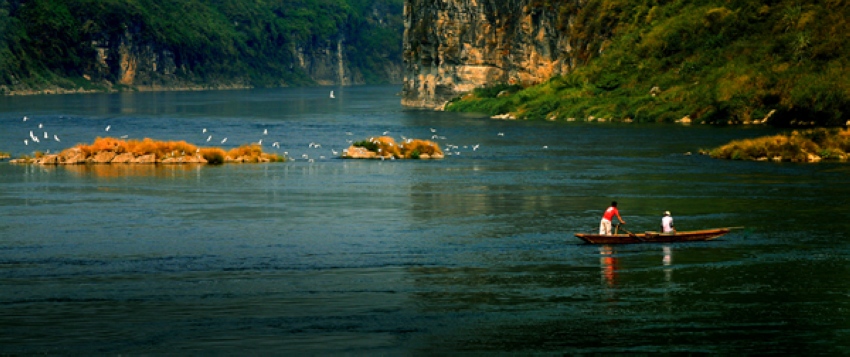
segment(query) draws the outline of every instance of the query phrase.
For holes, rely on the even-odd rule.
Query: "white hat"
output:
[[[664,211],[666,212],[664,213],[666,216],[670,216],[672,214],[668,211]]]

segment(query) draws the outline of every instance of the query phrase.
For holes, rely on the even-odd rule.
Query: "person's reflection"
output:
[[[617,281],[617,271],[619,267],[618,260],[615,255],[615,253],[611,247],[607,245],[602,245],[600,248],[600,262],[602,277],[603,281],[610,287],[616,286]]]
[[[665,266],[664,271],[665,277],[665,281],[669,283],[672,277],[672,270],[671,266],[672,262],[672,251],[670,247],[665,245],[662,249],[663,249],[663,253],[662,264]]]

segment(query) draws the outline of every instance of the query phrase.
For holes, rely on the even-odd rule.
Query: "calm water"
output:
[[[714,147],[730,140],[774,133],[770,129],[659,125],[532,123],[492,120],[476,116],[401,109],[396,87],[335,87],[337,99],[329,100],[327,88],[175,93],[141,93],[0,98],[0,151],[22,154],[61,149],[102,136],[179,140],[230,147],[262,139],[266,151],[286,152],[296,160],[287,163],[204,166],[91,166],[47,167],[0,164],[0,354],[290,354],[421,355],[462,353],[547,354],[613,352],[660,352],[850,354],[850,167],[846,164],[788,164],[721,161],[686,153]],[[572,233],[593,231],[610,200],[617,200],[631,231],[657,229],[663,211],[670,209],[680,230],[735,226],[746,227],[713,242],[617,246],[586,245]],[[331,151],[386,131],[393,137],[429,138],[458,147],[443,161],[356,161],[335,159]],[[42,140],[24,145],[30,130]]]

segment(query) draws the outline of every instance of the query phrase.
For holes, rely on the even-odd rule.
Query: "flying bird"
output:
[[[112,125],[107,125],[107,127],[105,129],[106,133],[107,132],[110,130],[111,126]]]
[[[54,136],[53,137],[55,141],[59,142],[61,141],[58,136],[54,134]]]
[[[208,142],[212,139],[212,135],[210,135],[206,140],[206,142]]]
[[[226,136],[221,142],[223,145],[227,140]]]

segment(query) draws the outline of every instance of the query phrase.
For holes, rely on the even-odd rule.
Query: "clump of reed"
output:
[[[259,145],[255,144],[244,145],[227,151],[216,147],[207,147],[201,148],[185,141],[162,141],[145,138],[141,140],[134,139],[126,140],[109,137],[97,137],[92,144],[79,144],[73,148],[67,149],[62,153],[72,150],[79,150],[87,156],[92,156],[104,151],[110,151],[118,154],[131,153],[136,156],[153,155],[159,160],[170,157],[176,157],[200,155],[211,164],[221,164],[227,162],[229,157],[231,161],[241,157],[241,162],[284,162],[285,158],[276,154],[266,154]]]
[[[367,140],[359,141],[351,144],[356,147],[361,147],[376,153],[378,157],[393,158],[418,159],[424,155],[431,157],[442,157],[443,153],[438,144],[432,141],[417,139],[408,139],[401,143],[397,143],[392,137],[386,136],[377,137],[373,137]]]
[[[79,144],[75,147],[88,156],[95,155],[100,152],[109,151],[119,154],[126,153],[131,153],[137,156],[148,155],[154,154],[157,159],[160,159],[171,156],[178,156],[193,155],[199,149],[195,145],[182,141],[160,141],[147,138],[140,140],[135,139],[125,140],[109,137],[97,137],[92,144]]]
[[[736,140],[710,151],[709,155],[714,158],[738,160],[756,160],[761,161],[765,160],[803,162],[830,160],[847,161],[850,148],[850,129],[826,129],[821,128],[802,131],[794,131],[790,133],[751,139]]]

